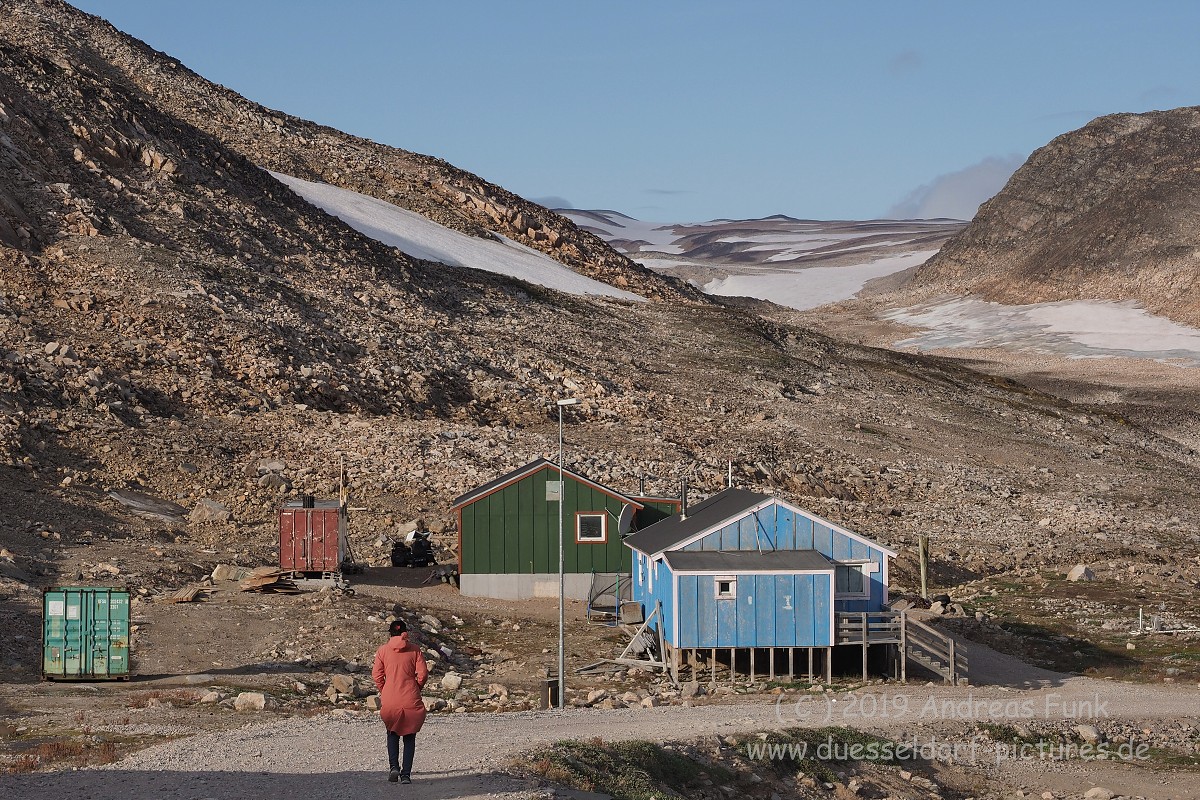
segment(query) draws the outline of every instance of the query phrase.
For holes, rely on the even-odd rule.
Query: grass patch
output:
[[[999,743],[1021,745],[1032,745],[1041,748],[1056,744],[1073,743],[1079,743],[1083,740],[1076,735],[1052,733],[1047,735],[1033,732],[1028,729],[1018,727],[1010,724],[978,723],[977,728],[994,741]]]
[[[564,741],[529,755],[519,767],[521,771],[554,783],[582,791],[606,793],[619,800],[650,800],[654,798],[691,796],[695,789],[716,782],[728,782],[734,774],[720,766],[701,762],[686,753],[648,741],[606,742],[596,737],[586,742]]]
[[[25,773],[63,766],[81,767],[112,763],[118,760],[120,755],[116,741],[92,741],[72,739],[60,739],[40,742],[19,755],[4,768],[7,773]]]
[[[1160,747],[1150,747],[1146,753],[1148,763],[1156,767],[1170,767],[1194,770],[1200,769],[1200,755],[1184,753],[1178,751]]]
[[[862,731],[844,727],[825,727],[821,728],[791,728],[759,735],[741,742],[737,748],[740,755],[752,763],[768,762],[779,775],[792,775],[802,773],[819,781],[834,782],[839,780],[836,767],[868,758],[873,763],[894,765],[901,763],[895,756],[894,743],[887,739]]]

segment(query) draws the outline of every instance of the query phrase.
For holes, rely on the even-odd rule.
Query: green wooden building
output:
[[[558,466],[541,458],[458,497],[451,508],[458,515],[460,591],[465,595],[515,599],[558,596],[558,568],[559,504],[554,489],[558,480]],[[586,600],[593,573],[631,573],[631,552],[621,541],[627,534],[679,512],[679,501],[671,498],[650,498],[623,494],[564,467],[563,524],[565,590],[568,597]]]

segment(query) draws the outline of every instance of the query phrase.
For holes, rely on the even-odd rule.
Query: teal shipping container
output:
[[[48,680],[99,680],[128,679],[130,675],[130,592],[126,589],[99,587],[53,587],[45,590],[43,595],[42,676]]]

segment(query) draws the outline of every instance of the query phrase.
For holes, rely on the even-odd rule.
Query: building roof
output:
[[[651,556],[656,556],[692,540],[758,509],[778,503],[813,521],[877,549],[894,558],[897,552],[883,545],[776,497],[738,488],[728,488],[689,508],[686,517],[678,514],[655,523],[629,536],[624,540],[631,548]]]
[[[625,541],[629,546],[646,554],[654,555],[668,549],[672,546],[738,515],[770,499],[767,495],[736,488],[729,488],[689,507],[687,516],[677,515],[664,519],[626,537]]]
[[[546,468],[550,468],[557,473],[558,465],[544,458],[539,458],[511,472],[501,476],[456,498],[451,506],[452,510],[464,506]],[[564,475],[587,485],[637,509],[644,508],[644,504],[611,488],[598,483],[565,467],[562,471]]]
[[[814,550],[766,551],[762,553],[755,551],[681,551],[664,553],[664,558],[671,569],[677,572],[707,572],[735,574],[753,572],[790,572],[833,571],[834,565],[825,556]]]

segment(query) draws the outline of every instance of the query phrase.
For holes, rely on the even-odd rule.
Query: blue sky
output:
[[[650,221],[695,221],[783,214],[816,219],[863,219],[894,213],[925,216],[974,206],[1035,148],[1099,115],[1200,104],[1200,2],[849,2],[650,0],[476,2],[261,0],[75,0],[77,5],[256,102],[387,144],[440,157],[531,199],[559,198],[574,207],[614,209]]]

